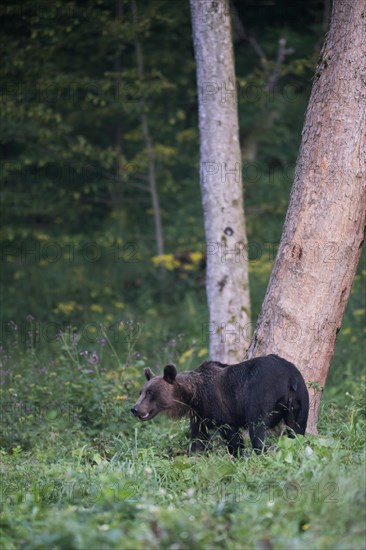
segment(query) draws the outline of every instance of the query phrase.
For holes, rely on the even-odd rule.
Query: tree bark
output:
[[[366,5],[364,1],[334,0],[330,30],[323,47],[320,62],[317,68],[307,111],[295,176],[281,241],[255,332],[246,358],[274,352],[293,362],[301,371],[308,384],[311,400],[308,431],[316,434],[319,403],[335,347],[336,336],[340,328],[361,252],[365,222],[366,193],[365,188],[365,104],[366,88],[365,37]]]
[[[209,310],[209,324],[204,330],[204,338],[210,336],[210,355],[212,359],[230,363],[237,362],[242,356],[244,346],[250,342],[244,338],[250,326],[250,301],[248,283],[247,241],[245,229],[238,122],[236,87],[230,17],[228,0],[212,3],[196,0],[190,0],[199,97],[200,163],[200,179],[204,216],[207,265],[206,285]]]

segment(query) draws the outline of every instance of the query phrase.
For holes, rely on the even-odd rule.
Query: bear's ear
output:
[[[170,364],[164,368],[164,375],[163,377],[165,381],[171,384],[173,384],[177,374],[177,370],[175,366],[176,365]]]
[[[155,377],[155,376],[151,370],[150,368],[145,368],[144,371],[145,376],[148,382],[151,378]]]

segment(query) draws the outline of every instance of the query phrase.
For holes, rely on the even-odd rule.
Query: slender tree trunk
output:
[[[365,177],[366,66],[365,59],[366,43],[365,38],[366,4],[363,0],[334,0],[330,30],[321,53],[321,60],[316,72],[304,127],[293,187],[280,245],[255,333],[246,357],[276,353],[295,363],[304,375],[310,389],[311,405],[308,427],[309,432],[316,433],[319,403],[335,347],[336,336],[340,328],[362,248],[366,206]]]
[[[210,355],[213,359],[231,363],[238,361],[242,356],[246,333],[250,324],[250,301],[248,283],[247,241],[246,237],[243,204],[243,187],[241,173],[241,158],[239,140],[237,102],[229,4],[228,0],[212,3],[199,0],[190,0],[199,97],[200,161],[200,178],[205,226],[207,264],[207,292],[210,324],[204,329],[204,337],[210,334]]]
[[[152,139],[150,134],[146,103],[143,92],[141,98],[141,120],[147,153],[148,167],[148,180],[154,218],[155,236],[158,256],[164,254],[164,244],[162,224],[160,210],[159,199],[157,190],[155,170],[155,159]],[[135,38],[135,45],[138,73],[140,82],[143,83],[144,79],[144,69],[141,45],[137,37],[138,14],[137,9],[136,0],[131,0],[132,15],[136,33]]]
[[[117,155],[115,171],[115,184],[112,193],[113,206],[115,210],[121,210],[123,206],[124,176],[122,166],[122,156],[123,148],[121,114],[119,118],[116,129],[115,140]],[[119,97],[120,93],[121,80],[120,76],[121,70],[121,54],[118,53],[115,60],[116,86],[116,97]],[[123,5],[122,0],[116,0],[116,15],[118,19],[121,19],[123,15]]]

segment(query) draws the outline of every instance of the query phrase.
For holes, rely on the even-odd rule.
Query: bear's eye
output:
[[[146,393],[146,395],[150,396],[154,393],[150,390],[147,390]]]

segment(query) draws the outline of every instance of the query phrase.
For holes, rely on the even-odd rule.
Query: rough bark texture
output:
[[[199,97],[200,161],[200,177],[205,227],[207,263],[207,278],[206,282],[210,324],[202,330],[204,338],[210,334],[210,355],[212,359],[230,363],[237,362],[242,357],[246,342],[242,339],[250,322],[250,302],[248,284],[248,263],[246,257],[246,237],[243,204],[243,190],[241,170],[236,89],[229,5],[228,0],[212,3],[201,0],[190,0]]]
[[[366,2],[357,0],[334,0],[330,30],[322,50],[320,63],[317,69],[306,117],[291,197],[280,245],[256,330],[247,354],[247,358],[273,352],[293,362],[302,372],[308,384],[311,397],[311,408],[308,426],[308,432],[316,433],[318,411],[321,395],[335,347],[336,336],[340,328],[360,255],[363,241],[366,201],[365,185],[366,57],[365,25],[366,21]]]

